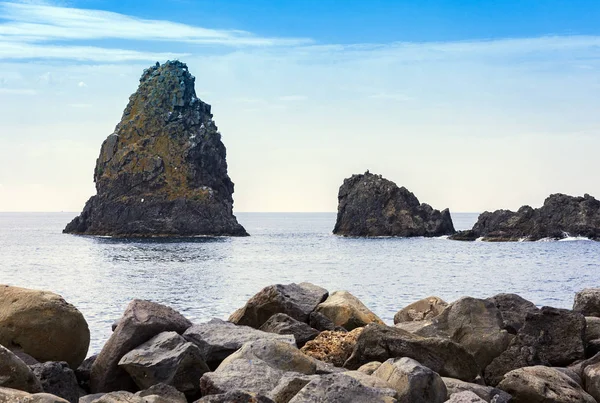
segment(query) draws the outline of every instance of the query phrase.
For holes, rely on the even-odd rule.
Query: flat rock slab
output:
[[[214,319],[206,323],[193,325],[182,334],[184,338],[199,347],[202,356],[207,365],[212,369],[216,369],[223,360],[243,346],[245,343],[264,339],[284,342],[289,344],[295,346],[296,342],[294,336],[290,335],[281,335],[265,332],[246,326],[238,326],[232,323],[218,319]]]

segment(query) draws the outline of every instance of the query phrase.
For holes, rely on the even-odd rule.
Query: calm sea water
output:
[[[336,214],[238,213],[238,218],[252,236],[244,238],[202,238],[167,240],[130,240],[64,235],[60,230],[74,217],[75,213],[0,213],[0,283],[54,291],[79,308],[89,323],[92,335],[91,353],[99,351],[110,334],[112,321],[120,317],[128,302],[135,298],[149,299],[174,307],[196,323],[215,317],[225,318],[261,288],[270,284],[309,281],[331,290],[349,290],[385,321],[391,323],[395,311],[416,300],[434,294],[450,302],[461,296],[487,297],[502,292],[515,292],[539,305],[571,308],[575,291],[600,284],[600,243],[590,241],[515,243],[456,242],[444,239],[398,238],[358,239],[331,236]],[[470,229],[478,214],[454,214],[456,229]]]

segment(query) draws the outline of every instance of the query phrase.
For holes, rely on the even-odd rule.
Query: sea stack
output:
[[[65,227],[65,233],[127,237],[171,236],[240,236],[249,235],[232,214],[234,185],[227,173],[226,150],[211,114],[211,106],[197,99],[194,87],[195,80],[184,63],[177,61],[168,61],[144,70],[137,90],[130,98],[121,120],[113,133],[103,142],[94,173],[97,194],[89,199],[81,214]]]
[[[518,211],[502,210],[482,213],[471,230],[458,232],[450,239],[472,241],[480,238],[485,241],[534,241],[542,239],[562,239],[568,237],[585,237],[593,240],[600,241],[600,201],[587,194],[582,197],[575,197],[562,194],[551,194],[544,202],[543,206],[535,209],[529,206],[522,206]]]
[[[395,183],[384,178],[380,175],[372,174],[368,172],[364,174],[353,175],[349,178],[345,179],[339,190],[338,197],[338,210],[337,219],[333,233],[339,235],[365,237],[385,236],[414,237],[420,236],[431,237],[455,234],[453,223],[448,209],[442,211],[436,210],[426,203],[421,204],[414,194],[403,187],[398,187]]]

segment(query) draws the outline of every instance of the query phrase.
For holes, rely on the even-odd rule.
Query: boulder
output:
[[[585,387],[586,392],[590,394],[596,401],[600,400],[600,363],[596,363],[588,366],[583,370],[583,383]]]
[[[370,375],[382,365],[382,363],[378,361],[373,361],[360,366],[357,370],[357,371],[362,372],[368,375]]]
[[[543,307],[539,312],[527,314],[525,323],[507,349],[499,356],[494,359],[485,369],[485,379],[487,384],[494,386],[501,380],[503,375],[512,370],[523,367],[536,365],[565,366],[572,363],[576,360],[584,358],[584,347],[583,340],[585,328],[585,317],[579,313],[568,310],[547,307]]]
[[[468,391],[465,391],[456,393],[450,395],[448,400],[445,401],[448,403],[486,403],[486,400],[481,399],[478,395],[472,392]]]
[[[445,301],[438,297],[434,296],[429,296],[431,297],[424,298],[411,304],[400,310],[394,315],[394,324],[405,322],[420,321],[432,319],[440,314],[448,305]]]
[[[502,380],[497,387],[512,395],[514,403],[544,403],[548,402],[563,403],[596,403],[595,399],[587,393],[573,380],[559,371],[549,367],[543,366],[531,366],[517,369],[505,374]]]
[[[359,327],[362,327],[370,323],[374,323],[383,324],[383,321],[366,307],[358,298],[346,291],[336,291],[330,295],[326,300],[317,306],[316,311],[328,317],[336,326],[340,326],[348,330],[352,330]]]
[[[294,346],[284,342],[272,340],[257,340],[246,343],[237,351],[225,359],[219,366],[215,372],[218,372],[236,360],[243,360],[251,362],[261,361],[274,368],[286,372],[295,372],[307,375],[315,374],[317,370],[316,360],[304,354]]]
[[[372,403],[393,403],[398,401],[394,397],[396,393],[394,389],[382,389],[367,387],[357,380],[344,374],[333,374],[321,376],[315,379],[310,382],[297,393],[288,403],[363,403],[367,402]]]
[[[223,394],[213,395],[209,395],[202,398],[196,401],[195,403],[274,403],[274,401],[265,396],[260,394],[250,393],[242,391],[231,391]]]
[[[44,362],[46,363],[35,364],[30,367],[35,375],[40,381],[44,392],[58,396],[72,403],[78,403],[80,392],[79,386],[75,375],[66,362]]]
[[[105,393],[98,393],[96,394],[92,394],[81,396],[79,400],[79,403],[91,403],[105,395],[107,394]]]
[[[97,354],[89,357],[85,359],[82,363],[74,372],[77,379],[79,385],[84,391],[89,392],[90,390],[90,384],[89,386],[90,380],[91,370],[92,366],[96,359],[98,355]]]
[[[467,391],[473,393],[484,401],[486,402],[503,403],[507,403],[511,402],[511,396],[507,393],[499,389],[489,386],[480,385],[478,384],[465,382],[457,379],[443,377],[442,379],[447,389],[447,397],[451,399],[451,395]]]
[[[449,305],[444,311],[433,320],[430,326],[425,326],[415,334],[427,337],[447,337],[464,347],[475,359],[481,371],[507,348],[513,336],[505,330],[500,312],[492,302],[485,300],[468,297],[463,297]]]
[[[505,210],[500,210],[482,213],[471,230],[467,231],[461,231],[450,239],[463,240],[473,240],[481,238],[485,241],[518,241],[522,240],[533,241],[544,239],[560,239],[568,237],[585,237],[595,240],[600,240],[600,201],[587,194],[582,197],[574,197],[563,194],[551,194],[544,202],[543,206],[535,209],[529,206],[523,206],[516,212]]]
[[[293,335],[299,348],[303,346],[309,341],[314,339],[320,332],[307,324],[294,319],[288,315],[283,313],[272,315],[259,329],[259,330],[270,333],[285,335]]]
[[[186,340],[191,342],[199,347],[202,357],[210,369],[216,369],[223,360],[240,348],[247,342],[259,340],[263,339],[280,341],[296,346],[295,337],[291,335],[281,335],[265,332],[246,326],[237,326],[232,323],[217,319],[213,319],[206,323],[194,325],[187,329],[183,335]]]
[[[137,391],[137,386],[127,372],[117,365],[124,355],[136,347],[149,340],[161,332],[174,331],[182,334],[192,323],[172,308],[154,302],[142,300],[133,300],[127,307],[117,327],[104,346],[92,366],[90,377],[90,389],[92,393],[116,391]]]
[[[326,299],[328,295],[328,291],[310,283],[303,283],[297,284],[294,283],[286,285],[278,284],[265,287],[250,299],[245,306],[239,309],[230,316],[229,321],[238,325],[243,325],[255,328],[259,328],[273,315],[279,313],[284,313],[293,318],[301,322],[307,322],[310,314],[320,303]]]
[[[344,372],[344,375],[349,376],[357,380],[365,386],[373,388],[382,389],[395,389],[393,385],[392,385],[387,381],[379,377],[367,374],[357,370],[352,371],[348,371]]]
[[[509,333],[514,334],[518,332],[525,322],[526,316],[529,313],[536,313],[540,311],[533,303],[523,298],[516,294],[512,294],[502,293],[489,298],[487,300],[493,303],[499,310],[503,320],[504,327]]]
[[[309,320],[308,324],[313,328],[319,331],[329,331],[338,330],[333,322],[326,316],[318,312],[312,311],[309,316]]]
[[[435,210],[427,204],[421,204],[414,194],[403,187],[399,188],[395,183],[384,178],[380,175],[371,174],[367,170],[365,174],[353,175],[349,178],[345,179],[338,192],[338,211],[337,218],[333,233],[337,235],[370,237],[377,236],[396,236],[405,237],[424,236],[431,237],[449,235],[455,232],[451,217],[448,209],[441,211]]]
[[[584,376],[584,371],[587,366],[596,364],[600,362],[600,353],[597,354],[590,358],[583,360],[579,360],[571,364],[567,368],[573,371],[581,380]]]
[[[146,389],[158,384],[170,385],[189,396],[194,396],[199,393],[199,380],[203,373],[210,371],[202,357],[200,349],[194,344],[185,340],[182,336],[175,332],[163,332],[132,350],[122,357],[118,365],[127,371],[140,389]]]
[[[140,397],[144,399],[145,403],[187,403],[187,399],[184,393],[180,392],[175,387],[163,383],[159,383],[150,387],[147,389],[137,392],[135,395]]]
[[[575,294],[574,301],[573,310],[581,313],[585,316],[600,317],[600,288],[587,288]]]
[[[69,402],[59,397],[46,393],[39,393],[31,394],[24,391],[4,387],[0,387],[0,403],[69,403]]]
[[[82,212],[65,227],[64,233],[136,237],[213,235],[243,236],[248,234],[233,215],[233,183],[227,174],[226,150],[211,114],[211,107],[197,98],[194,87],[195,78],[189,73],[186,65],[178,61],[168,61],[162,65],[156,65],[144,71],[137,91],[132,95],[120,121],[111,135],[103,142],[94,172],[97,194],[89,199]]]
[[[146,403],[144,399],[130,392],[126,391],[116,391],[113,392],[102,394],[97,398],[88,403]]]
[[[66,302],[61,296],[51,292],[21,288],[5,285],[0,285],[0,344],[10,349],[17,348],[33,357],[40,362],[51,361],[67,361],[72,368],[77,368],[86,356],[90,341],[90,334],[88,325],[82,314],[72,305]]]
[[[214,372],[206,372],[199,381],[203,396],[223,394],[235,390],[265,395],[274,390],[285,373],[285,371],[274,368],[262,360],[256,360],[252,361],[243,359],[235,359],[221,364]]]
[[[585,317],[586,325],[584,336],[585,343],[588,343],[594,340],[600,339],[600,317],[593,317],[589,316]]]
[[[287,403],[305,386],[314,379],[318,379],[319,375],[305,375],[293,372],[288,372],[283,375],[276,387],[267,395],[274,403]]]
[[[0,387],[20,390],[26,392],[33,393],[42,392],[43,389],[41,384],[32,371],[26,364],[10,351],[2,346],[0,346]]]
[[[446,400],[447,392],[446,387],[440,376],[435,372],[412,359],[404,357],[405,358],[392,358],[383,363],[373,374],[373,376],[382,379],[392,386],[397,392],[396,396],[399,402],[422,403],[441,403]]]
[[[346,361],[351,355],[357,340],[363,328],[358,328],[348,332],[326,331],[321,332],[314,340],[308,342],[302,347],[301,351],[306,354],[318,360],[332,364],[338,367],[342,367]]]
[[[352,354],[343,366],[349,369],[357,369],[362,365],[372,361],[385,361],[391,358],[407,357],[415,360],[441,375],[468,381],[473,381],[478,374],[478,366],[473,356],[460,345],[448,339],[432,337],[423,337],[415,335],[398,328],[375,324],[367,325],[358,338]]]

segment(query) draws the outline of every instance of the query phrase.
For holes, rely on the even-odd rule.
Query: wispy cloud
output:
[[[303,101],[308,99],[308,97],[303,95],[288,95],[284,96],[280,96],[279,99],[281,101],[291,102],[296,101]]]
[[[0,25],[0,36],[19,42],[42,42],[68,40],[119,39],[150,41],[160,41],[183,42],[199,44],[237,46],[269,46],[307,44],[309,39],[261,37],[245,31],[211,29],[168,21],[143,19],[108,11],[82,9],[33,4],[22,4],[11,2],[1,2],[0,7],[0,19],[6,21]]]
[[[0,94],[17,95],[36,95],[36,91],[32,89],[22,89],[4,88],[0,88]]]

